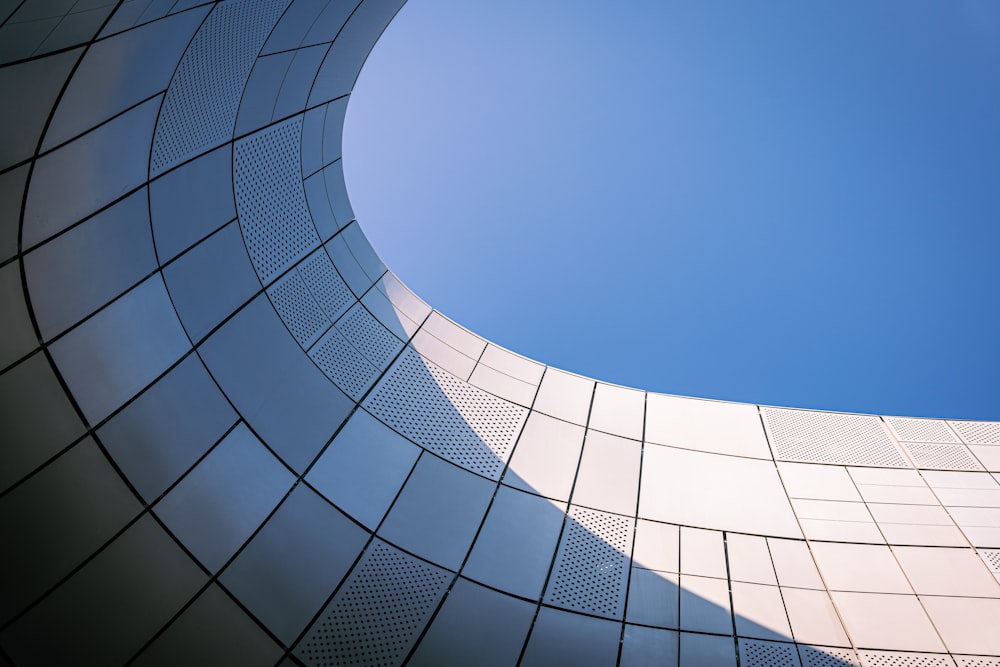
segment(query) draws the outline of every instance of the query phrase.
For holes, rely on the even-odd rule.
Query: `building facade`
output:
[[[0,661],[12,664],[469,665],[1000,666],[1000,424],[806,411],[660,395],[597,382],[520,357],[469,332],[423,303],[383,265],[356,221],[344,186],[340,141],[346,104],[363,60],[403,0],[65,0],[27,0],[0,8],[0,401]]]

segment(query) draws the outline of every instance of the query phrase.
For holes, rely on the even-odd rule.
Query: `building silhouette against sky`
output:
[[[565,373],[494,346],[432,310],[384,267],[354,218],[344,185],[339,143],[348,96],[364,58],[401,3],[303,0],[64,2],[28,0],[3,9],[0,43],[3,137],[0,159],[0,412],[0,559],[0,659],[12,664],[523,665],[1000,665],[1000,424],[815,412],[649,394]]]

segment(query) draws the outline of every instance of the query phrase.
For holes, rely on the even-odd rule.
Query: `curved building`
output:
[[[561,665],[1000,666],[1000,424],[804,411],[658,395],[598,382],[545,366],[495,346],[433,311],[384,267],[354,219],[344,184],[339,145],[349,93],[366,55],[403,0],[28,0],[0,4],[0,446],[0,663],[19,665],[209,664],[214,665]]]

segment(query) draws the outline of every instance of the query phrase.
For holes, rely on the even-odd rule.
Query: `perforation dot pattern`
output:
[[[277,312],[302,348],[308,348],[324,330],[330,327],[332,323],[313,298],[305,284],[296,272],[291,272],[268,289],[268,295]]]
[[[306,664],[315,666],[340,665],[374,666],[399,664],[418,637],[443,594],[451,578],[449,573],[401,552],[376,540],[295,652]]]
[[[965,443],[970,444],[1000,444],[1000,422],[949,421],[949,424],[960,436]]]
[[[979,549],[979,553],[986,563],[988,568],[994,572],[1000,573],[1000,550]]]
[[[769,426],[776,458],[787,461],[907,468],[908,464],[886,433],[878,417],[770,408],[763,408]]]
[[[324,250],[320,249],[305,259],[297,266],[297,270],[311,293],[317,302],[331,320],[336,320],[354,301],[354,296],[334,266],[329,257]]]
[[[955,667],[955,664],[949,656],[937,654],[930,654],[884,651],[860,651],[861,660],[864,667]]]
[[[301,129],[301,115],[285,122],[265,129],[237,143],[234,152],[234,182],[240,226],[252,263],[262,282],[266,284],[320,243],[306,206],[297,154]]]
[[[902,443],[919,469],[929,469],[975,471],[983,469],[967,449],[962,445],[929,444],[925,443]]]
[[[742,667],[801,667],[794,644],[762,641],[747,640],[739,639],[741,663]]]
[[[886,421],[900,440],[930,443],[959,443],[960,441],[948,427],[943,420],[894,417],[885,417]]]
[[[288,4],[288,0],[245,0],[221,3],[215,7],[194,37],[178,66],[164,100],[154,137],[151,162],[151,175],[155,175],[189,158],[232,139],[236,116],[242,94],[255,60],[272,28]]]
[[[430,451],[466,469],[494,480],[498,479],[527,414],[526,409],[487,393],[458,378],[423,358],[412,348],[408,348],[367,398],[365,407],[396,430]]]
[[[343,336],[336,328],[330,330],[310,352],[310,356],[327,377],[356,401],[378,376],[378,369],[369,363]]]
[[[619,619],[623,614],[632,536],[632,520],[626,517],[573,506],[568,514],[549,589],[545,597],[546,603],[586,613]]]
[[[974,656],[953,656],[957,662],[959,667],[1000,667],[1000,657]]]
[[[358,304],[337,322],[337,326],[348,341],[364,355],[372,364],[381,369],[393,358],[403,345],[401,341],[387,329],[366,309],[362,305]]]
[[[821,647],[798,645],[798,650],[803,667],[846,667],[859,665],[858,659],[850,648]]]

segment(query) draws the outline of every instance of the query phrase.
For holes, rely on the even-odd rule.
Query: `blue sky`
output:
[[[995,2],[765,3],[551,0],[486,3],[451,0],[410,0],[377,44],[356,86],[348,111],[344,143],[345,176],[357,217],[382,258],[419,296],[466,327],[523,355],[601,380],[662,392],[778,405],[909,415],[1000,420],[1000,4]]]

